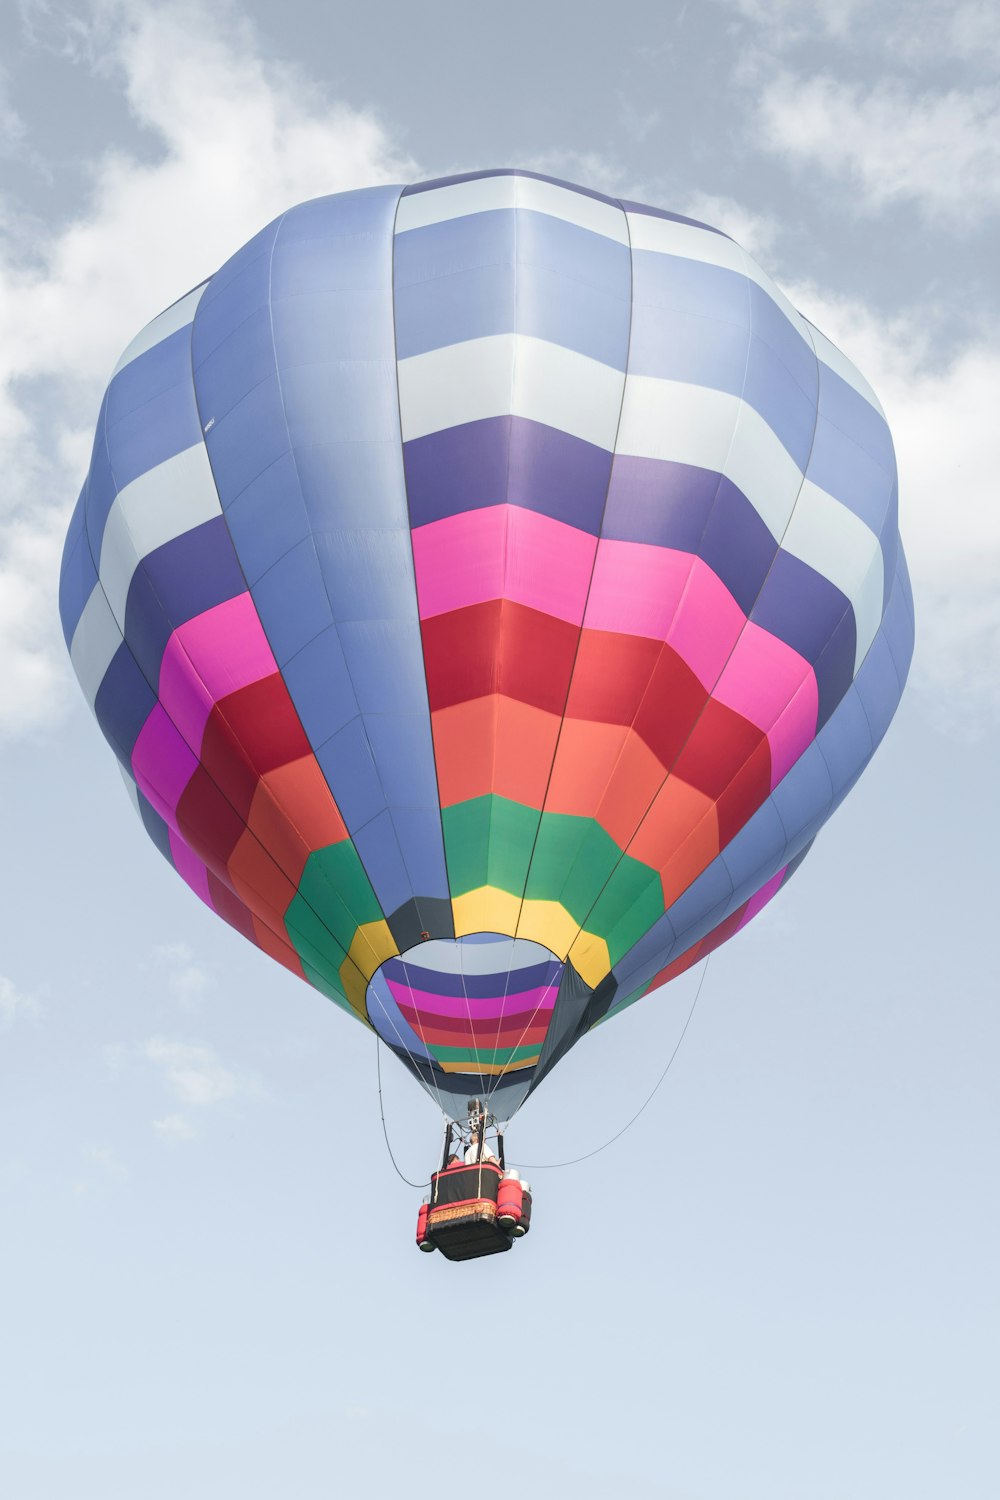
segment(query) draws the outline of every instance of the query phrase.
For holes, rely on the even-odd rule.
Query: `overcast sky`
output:
[[[1000,683],[998,220],[1000,216],[1000,11],[995,4],[776,0],[346,4],[333,0],[199,4],[9,0],[0,13],[0,838],[0,1491],[6,1500],[326,1500],[509,1484],[522,1497],[630,1495],[680,1500],[996,1500],[1000,1492],[1000,1212],[996,929]],[[526,166],[710,220],[743,241],[801,309],[856,361],[880,394],[898,446],[901,530],[913,572],[918,640],[910,686],[883,748],[785,892],[712,962],[689,1033],[668,1080],[633,1133],[591,1163],[537,1172],[533,1236],[505,1258],[456,1268],[412,1248],[418,1193],[399,1182],[383,1152],[371,1038],[203,909],[145,839],[65,661],[54,599],[62,535],[85,472],[101,390],[129,337],[291,202],[345,188],[499,165]],[[547,1163],[591,1149],[619,1128],[655,1081],[687,1014],[698,976],[690,974],[581,1043],[516,1120],[511,1159]],[[416,1083],[385,1059],[388,1126],[404,1172],[423,1180],[438,1148],[436,1113]],[[596,1093],[596,1049],[618,1065]]]

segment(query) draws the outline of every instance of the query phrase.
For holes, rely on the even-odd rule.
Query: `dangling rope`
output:
[[[565,1167],[586,1161],[600,1153],[622,1137],[643,1113],[659,1089],[671,1067],[680,1049],[694,1014],[708,970],[710,959],[706,959],[693,1000],[682,1030],[662,1072],[650,1093],[633,1116],[620,1130],[601,1145],[589,1152],[575,1158],[555,1163],[540,1164],[536,1163],[522,1163],[524,1167],[531,1170],[547,1170]]]
[[[411,1187],[418,1188],[430,1187],[430,1182],[414,1182],[405,1176],[400,1169],[393,1154],[388,1135],[384,1111],[380,1059],[381,1039],[376,1032],[376,1048],[378,1093],[381,1123],[387,1151],[393,1167],[402,1181]]]
[[[710,956],[703,967],[695,993],[680,1035],[660,1075],[649,1094],[631,1118],[612,1136],[598,1147],[578,1157],[554,1163],[521,1163],[524,1168],[532,1170],[552,1170],[578,1164],[599,1154],[620,1139],[635,1123],[644,1112],[660,1088],[680,1050],[694,1015],[708,971]],[[376,1053],[379,1103],[381,1123],[387,1151],[393,1167],[403,1182],[414,1188],[430,1187],[430,1182],[419,1183],[413,1182],[402,1173],[394,1157],[388,1135],[383,1102],[380,1059],[381,1040],[376,1033]]]

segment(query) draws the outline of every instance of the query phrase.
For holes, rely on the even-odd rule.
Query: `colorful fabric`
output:
[[[140,334],[120,360],[103,401],[89,474],[69,528],[61,582],[61,615],[74,666],[152,840],[199,897],[258,946],[378,1031],[450,1115],[479,1093],[505,1118],[584,1031],[672,977],[748,922],[785,881],[874,752],[899,702],[913,646],[912,602],[898,533],[895,459],[885,418],[868,384],[732,240],[705,225],[528,173],[501,172],[331,196],[291,209]]]

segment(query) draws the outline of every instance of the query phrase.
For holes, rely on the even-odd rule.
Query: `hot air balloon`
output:
[[[912,600],[898,532],[894,451],[882,409],[865,379],[728,236],[700,222],[528,172],[496,171],[325,197],[290,209],[139,333],[120,358],[103,399],[89,472],[69,527],[61,575],[61,616],[74,667],[150,838],[202,900],[253,943],[377,1033],[454,1122],[508,1120],[575,1041],[739,932],[790,877],[879,744],[899,701],[913,648]]]

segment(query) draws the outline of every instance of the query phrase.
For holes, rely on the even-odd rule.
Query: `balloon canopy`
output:
[[[785,882],[871,757],[898,704],[913,647],[912,602],[897,527],[896,469],[888,426],[869,384],[727,235],[680,216],[525,172],[503,171],[329,196],[289,210],[144,329],[122,355],[103,400],[89,473],[70,525],[61,575],[61,615],[74,666],[150,838],[202,900],[259,947],[379,1033],[449,1115],[462,1116],[472,1094],[507,1119],[563,1054],[594,1025],[660,986],[744,926]]]

